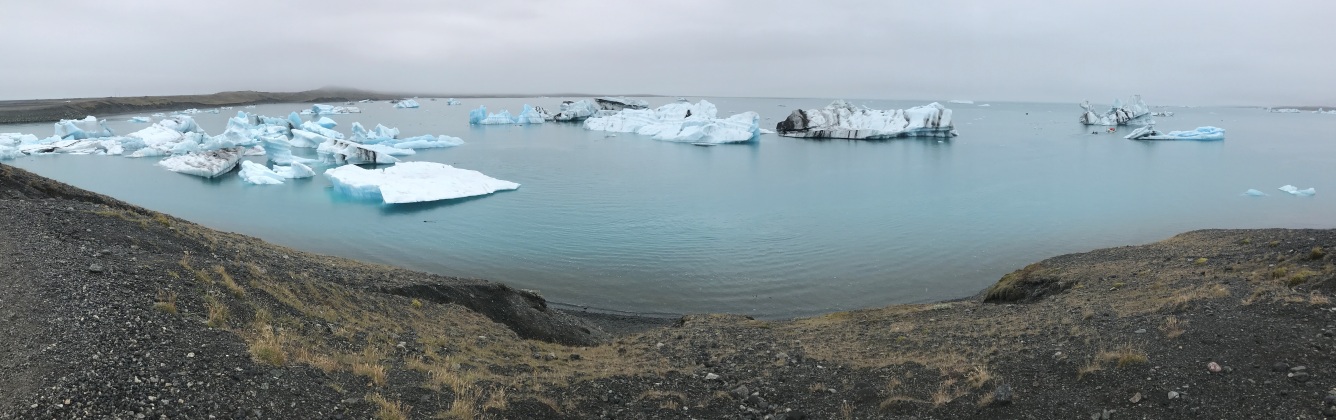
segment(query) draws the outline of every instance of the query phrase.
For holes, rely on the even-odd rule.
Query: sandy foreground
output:
[[[784,321],[767,321],[720,313],[668,319],[620,317],[556,310],[535,292],[480,280],[446,277],[302,252],[236,234],[220,232],[0,164],[0,418],[604,418],[642,419],[1109,418],[1321,418],[1335,413],[1336,306],[1330,301],[1336,285],[1336,230],[1211,230],[1190,232],[1156,243],[1059,256],[1020,268],[977,296],[937,304],[899,305]]]

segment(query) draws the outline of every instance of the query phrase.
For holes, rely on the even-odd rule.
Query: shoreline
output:
[[[580,419],[606,417],[641,419],[1010,418],[1257,418],[1336,416],[1336,398],[1326,395],[1336,384],[1336,280],[1336,229],[1199,230],[1152,243],[1055,256],[1019,269],[973,297],[936,303],[892,305],[790,320],[759,320],[740,315],[700,314],[654,319],[613,314],[578,313],[526,291],[482,280],[447,277],[303,252],[234,233],[221,232],[0,164],[0,335],[0,418],[204,417],[485,418]]]

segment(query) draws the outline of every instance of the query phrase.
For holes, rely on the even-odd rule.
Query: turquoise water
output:
[[[585,130],[578,125],[468,127],[467,112],[478,105],[518,112],[523,102],[556,109],[561,98],[523,99],[465,99],[462,107],[421,99],[422,109],[398,110],[385,103],[358,104],[365,113],[333,116],[345,134],[353,121],[401,128],[403,135],[442,134],[463,137],[469,144],[449,149],[424,150],[406,159],[444,162],[522,184],[520,190],[460,201],[392,207],[335,196],[324,177],[276,186],[246,186],[234,175],[213,181],[172,173],[154,166],[156,159],[61,155],[28,157],[5,162],[87,189],[224,230],[251,235],[299,249],[451,275],[485,278],[540,291],[548,300],[593,308],[643,313],[733,312],[774,319],[896,303],[935,301],[971,295],[1017,267],[1057,254],[1154,241],[1197,228],[1336,228],[1336,115],[1274,114],[1247,108],[1173,108],[1177,116],[1157,118],[1161,130],[1185,130],[1208,124],[1229,130],[1224,142],[1135,142],[1078,125],[1075,104],[993,103],[991,107],[951,104],[960,136],[952,140],[816,141],[765,135],[755,144],[702,147]],[[711,98],[723,115],[756,110],[770,128],[795,107],[822,107],[830,100]],[[216,135],[237,109],[195,116],[203,128]],[[246,111],[281,117],[308,104],[262,105]],[[0,131],[51,135],[51,124],[0,126]],[[1315,197],[1294,197],[1275,189],[1285,184],[1318,189]],[[928,101],[854,101],[875,108],[904,108]],[[144,127],[111,115],[113,129],[122,134]],[[1271,194],[1263,198],[1240,195],[1250,187]],[[646,98],[655,107],[674,98]]]

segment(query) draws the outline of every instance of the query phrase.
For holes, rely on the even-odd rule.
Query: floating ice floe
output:
[[[1269,112],[1274,113],[1299,113],[1302,111],[1301,110],[1293,108],[1280,108],[1276,109],[1269,109]]]
[[[100,120],[93,116],[89,116],[80,120],[61,120],[54,124],[55,136],[62,139],[70,139],[79,140],[91,138],[109,137],[115,134],[106,126],[104,120]]]
[[[442,148],[458,146],[465,143],[461,138],[443,135],[436,136],[426,135],[399,139],[394,139],[383,143],[397,148],[408,149]]]
[[[935,102],[927,105],[906,109],[878,110],[856,107],[842,100],[837,100],[823,109],[794,110],[787,119],[777,124],[776,131],[780,136],[811,138],[876,139],[886,139],[908,137],[953,137],[957,135],[952,122],[952,111]]]
[[[531,107],[529,104],[525,104],[520,114],[515,117],[515,124],[540,124],[553,119],[553,116],[541,107]]]
[[[473,125],[492,125],[515,124],[541,124],[552,118],[547,112],[540,107],[535,107],[525,104],[521,113],[517,116],[512,116],[507,109],[497,113],[488,113],[485,104],[471,111],[469,117],[469,123]]]
[[[159,118],[166,117],[166,114],[162,113],[155,113],[150,115],[153,117]]]
[[[235,168],[243,152],[242,147],[194,152],[182,155],[169,157],[157,163],[169,170],[180,173],[209,178],[213,178],[226,173]]]
[[[314,104],[310,110],[312,115],[336,115],[357,113],[361,112],[360,108],[353,106],[338,106],[322,104]]]
[[[1171,111],[1157,111],[1150,114],[1153,117],[1172,117],[1176,114],[1175,113]]]
[[[152,120],[148,117],[134,116],[136,117],[131,117],[128,121],[128,122],[135,123],[148,123]]]
[[[285,178],[274,171],[262,165],[249,161],[243,160],[240,164],[241,168],[238,174],[243,182],[256,185],[274,185],[284,183]]]
[[[287,179],[296,179],[313,177],[315,173],[310,167],[301,163],[295,162],[288,166],[274,166],[273,171],[279,175]]]
[[[1080,106],[1085,110],[1079,120],[1083,125],[1096,125],[1109,126],[1135,124],[1155,124],[1148,118],[1151,111],[1139,95],[1133,95],[1131,104],[1124,106],[1120,100],[1116,99],[1110,109],[1102,115],[1095,112],[1094,107],[1088,101],[1084,101]]]
[[[760,134],[776,134],[776,131],[762,128],[758,130]]]
[[[1277,188],[1280,190],[1296,196],[1311,196],[1315,194],[1315,188],[1299,189],[1292,185],[1287,185]]]
[[[949,103],[956,104],[972,104],[976,103],[972,100],[966,100],[952,99],[954,100],[950,100],[946,101]]]
[[[991,107],[991,104],[984,103],[986,104],[980,104],[977,106],[982,107]]]
[[[624,109],[648,109],[650,104],[646,101],[624,97],[600,97],[595,99],[599,109],[611,111],[620,111]]]
[[[1259,190],[1253,189],[1249,189],[1242,194],[1244,195],[1257,197],[1255,196],[1264,196],[1268,195]]]
[[[446,105],[451,105],[449,106],[458,105],[462,105],[462,102],[459,101],[454,98],[450,98],[446,100]]]
[[[327,117],[321,117],[314,122],[320,126],[328,129],[332,129],[337,126],[337,122]]]
[[[754,112],[745,112],[722,119],[717,118],[717,106],[705,100],[695,103],[676,102],[664,105],[654,110],[628,108],[609,115],[602,115],[589,118],[584,121],[584,127],[588,130],[635,133],[652,137],[657,140],[714,144],[721,143],[750,141],[760,134],[759,115]]]
[[[582,99],[578,101],[563,101],[560,106],[560,111],[551,118],[555,121],[568,122],[573,122],[582,121],[595,115],[600,109],[591,101]]]
[[[336,191],[359,199],[380,200],[388,204],[424,202],[462,198],[489,194],[497,191],[518,189],[519,184],[489,177],[477,171],[462,169],[436,162],[404,162],[385,169],[366,169],[353,165],[345,165],[325,171],[325,176],[330,179]]]
[[[328,156],[328,160],[340,164],[384,164],[395,163],[399,160],[383,150],[375,147],[379,145],[366,145],[346,140],[329,139],[316,149],[319,154]]]
[[[1209,126],[1198,127],[1197,129],[1188,131],[1173,131],[1166,133],[1155,130],[1152,125],[1147,125],[1136,129],[1124,137],[1125,139],[1142,140],[1184,140],[1207,141],[1219,141],[1225,139],[1225,129]]]
[[[407,108],[419,108],[420,104],[416,101],[412,99],[404,99],[394,104],[394,108],[398,108],[402,109]]]
[[[187,109],[174,112],[177,114],[187,115],[198,114],[202,112],[202,111],[196,108],[189,108],[191,109]]]

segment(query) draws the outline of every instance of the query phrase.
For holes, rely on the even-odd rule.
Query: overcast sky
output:
[[[503,93],[646,93],[693,96],[822,97],[1005,101],[1106,102],[1140,92],[1150,104],[1253,105],[1336,104],[1336,0],[1231,1],[1094,1],[692,0],[439,1],[435,0],[209,1],[0,0],[0,99],[191,94],[233,90],[297,91],[333,85],[375,90],[454,94]]]

